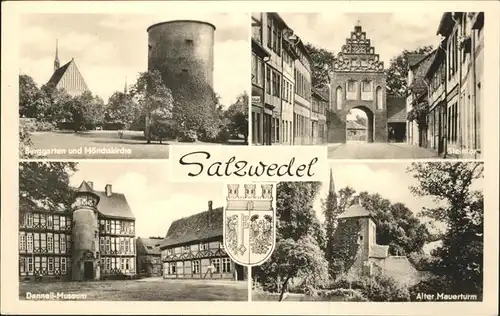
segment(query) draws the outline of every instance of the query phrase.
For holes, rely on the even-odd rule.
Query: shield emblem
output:
[[[276,188],[275,184],[268,183],[264,183],[259,185],[253,184],[228,184],[227,191],[226,206],[224,210],[224,228],[223,230],[225,250],[232,260],[241,265],[248,266],[253,266],[263,264],[270,256],[275,247],[276,231],[276,205],[275,194]]]

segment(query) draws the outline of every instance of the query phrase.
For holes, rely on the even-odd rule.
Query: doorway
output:
[[[236,279],[239,281],[242,281],[246,279],[245,271],[245,267],[244,267],[240,265],[235,263],[235,266],[237,277]]]
[[[356,106],[349,111],[346,116],[346,142],[351,141],[357,142],[361,142],[374,143],[374,115],[372,111],[368,108],[364,106]]]
[[[85,262],[84,263],[84,279],[87,280],[92,280],[94,276],[93,266],[93,262],[89,261]]]

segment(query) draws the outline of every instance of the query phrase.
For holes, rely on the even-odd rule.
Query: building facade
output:
[[[379,60],[379,56],[360,25],[356,25],[354,29],[338,54],[333,67],[331,82],[331,98],[332,102],[331,115],[328,128],[328,141],[335,143],[344,143],[346,139],[346,126],[347,116],[352,109],[359,109],[366,113],[368,122],[367,131],[368,142],[386,142],[388,138],[386,96],[386,80],[383,62]]]
[[[247,276],[246,268],[232,261],[224,249],[223,240],[223,208],[213,208],[210,200],[208,206],[208,210],[191,216],[174,221],[169,228],[165,238],[161,243],[160,247],[163,265],[163,278],[216,279],[246,280]]]
[[[296,38],[296,45],[298,57],[295,63],[295,86],[294,109],[294,145],[308,145],[312,143],[311,103],[312,99],[312,87],[311,66],[312,62],[309,53],[300,38]]]
[[[326,143],[326,112],[329,107],[329,100],[328,96],[321,91],[317,89],[313,88],[312,91],[311,121],[312,143],[313,145]]]
[[[484,92],[483,83],[484,61],[484,12],[445,12],[442,17],[437,33],[444,37],[443,46],[446,52],[446,78],[445,82],[446,104],[446,113],[443,121],[445,125],[444,150],[447,156],[463,158],[480,158],[482,154],[481,119],[481,112]]]
[[[104,191],[97,191],[93,189],[93,183],[89,181],[83,181],[75,193],[75,198],[71,209],[60,209],[54,210],[41,207],[35,210],[25,210],[20,206],[19,227],[19,280],[95,280],[113,278],[123,278],[136,276],[135,263],[136,259],[134,243],[135,229],[135,219],[123,194],[112,192],[112,186],[107,184]]]
[[[282,102],[282,113],[280,137],[282,144],[290,145],[294,145],[293,135],[294,123],[295,81],[295,63],[298,57],[296,49],[293,42],[293,33],[290,29],[286,29],[283,34],[283,51],[282,49],[283,56],[282,61],[283,65]]]
[[[56,42],[56,50],[54,64],[54,72],[49,80],[47,84],[52,85],[57,89],[64,89],[69,95],[74,97],[80,95],[89,90],[87,85],[76,64],[73,58],[67,63],[62,66],[60,64],[58,54],[58,46]]]
[[[136,268],[138,275],[148,277],[158,277],[163,275],[162,268],[161,252],[159,247],[163,239],[162,237],[154,237],[144,238],[138,237],[136,240],[136,245],[137,261]]]
[[[263,13],[252,13],[252,58],[251,63],[252,71],[251,75],[252,89],[252,112],[252,143],[256,145],[270,145],[271,135],[271,118],[264,115],[270,115],[272,118],[272,111],[265,111],[264,101],[265,99],[265,74],[266,64],[270,58],[270,54],[264,46],[263,27]]]

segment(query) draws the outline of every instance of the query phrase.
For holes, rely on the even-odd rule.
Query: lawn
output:
[[[83,132],[61,131],[54,131],[50,132],[32,132],[31,139],[34,147],[30,150],[43,150],[42,156],[51,159],[101,159],[105,158],[116,159],[141,159],[145,158],[154,159],[167,159],[169,156],[169,145],[222,145],[218,144],[200,142],[190,143],[179,143],[175,141],[166,141],[161,144],[156,141],[147,144],[142,131],[124,131],[122,139],[120,138],[117,131],[87,131]],[[242,141],[231,141],[228,145],[236,144],[241,145]]]
[[[109,281],[73,282],[56,282],[32,283],[24,282],[20,283],[19,299],[24,300],[26,297],[26,292],[37,293],[64,292],[66,294],[86,294],[86,300],[101,301],[247,301],[248,297],[247,282],[243,281],[209,280],[165,280],[161,278],[150,278],[138,280]]]
[[[291,293],[287,293],[282,301],[343,301],[343,297],[335,297],[328,299],[321,297],[313,297],[303,294]],[[258,290],[254,290],[252,293],[252,301],[275,301],[277,302],[279,298],[279,294],[275,293],[271,293]]]

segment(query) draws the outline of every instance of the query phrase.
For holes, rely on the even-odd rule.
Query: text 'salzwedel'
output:
[[[227,161],[216,161],[205,164],[195,158],[209,160],[211,157],[210,153],[203,151],[196,151],[184,155],[179,159],[179,163],[184,166],[193,166],[194,170],[188,171],[188,176],[195,177],[201,174],[206,170],[207,176],[228,177],[234,175],[241,177],[258,177],[262,176],[275,177],[273,176],[281,177],[285,176],[294,177],[312,177],[316,174],[312,170],[313,165],[317,164],[318,157],[311,159],[310,162],[303,164],[296,164],[293,156],[288,163],[284,164],[270,163],[268,164],[260,161],[256,164],[252,164],[245,160],[236,160],[235,156],[230,157]]]

